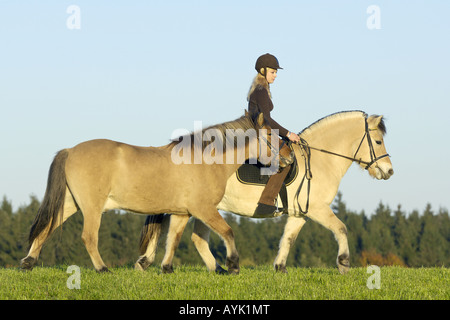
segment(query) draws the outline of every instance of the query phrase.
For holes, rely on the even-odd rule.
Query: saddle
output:
[[[244,184],[251,185],[257,185],[262,186],[266,185],[270,177],[269,175],[261,175],[261,169],[266,167],[259,162],[256,164],[250,164],[246,162],[237,170],[236,174],[238,181]],[[286,177],[284,182],[284,186],[288,186],[294,181],[298,174],[298,169],[297,160],[295,159],[291,166],[290,170]]]
[[[237,170],[236,175],[238,181],[244,184],[251,185],[265,186],[267,183],[270,177],[269,175],[261,175],[261,168],[265,167],[260,163],[254,164],[250,164],[246,162]],[[283,210],[287,210],[288,206],[287,192],[286,187],[290,185],[296,178],[298,174],[298,168],[297,161],[295,158],[294,161],[291,165],[291,167],[285,179],[283,184],[280,189],[279,194],[282,202]]]

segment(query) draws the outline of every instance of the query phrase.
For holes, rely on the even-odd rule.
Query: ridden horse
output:
[[[386,151],[383,138],[387,131],[382,116],[369,116],[361,111],[346,111],[333,114],[317,121],[300,133],[301,142],[292,146],[298,163],[299,173],[287,187],[288,209],[283,212],[289,215],[274,264],[276,271],[286,272],[286,263],[289,252],[307,218],[317,222],[333,232],[339,246],[337,260],[337,265],[341,273],[347,273],[349,266],[349,253],[346,227],[331,210],[330,206],[337,193],[340,182],[352,163],[357,161],[373,178],[388,180],[393,173],[392,164]],[[188,220],[188,216],[175,216],[167,214],[148,217],[142,231],[140,248],[141,256],[134,267],[141,271],[153,262],[161,230],[169,228],[166,243],[166,252],[161,266],[163,272],[172,272],[172,261],[175,250]],[[256,218],[253,214],[259,197],[264,187],[240,183],[236,174],[229,178],[224,196],[217,209],[244,216]],[[191,239],[209,270],[220,273],[224,271],[212,255],[208,244],[209,230],[201,221],[195,220],[194,229]]]
[[[259,154],[271,155],[273,159],[278,158],[272,145],[271,129],[265,122],[262,113],[253,119],[247,114],[236,120],[213,126],[202,131],[185,136],[162,147],[139,147],[108,140],[93,140],[81,143],[71,149],[64,149],[58,152],[50,168],[46,193],[31,228],[29,236],[30,249],[27,256],[20,261],[22,269],[31,270],[35,264],[44,243],[52,232],[75,212],[81,209],[84,219],[82,238],[96,271],[109,271],[98,252],[98,235],[103,211],[120,209],[143,214],[158,214],[169,211],[176,214],[193,216],[204,223],[222,237],[227,249],[227,263],[230,273],[239,273],[239,261],[234,239],[233,231],[217,211],[217,205],[223,197],[228,179],[245,160],[259,158]]]

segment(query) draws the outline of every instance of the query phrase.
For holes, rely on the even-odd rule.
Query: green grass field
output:
[[[69,289],[67,285],[68,280],[71,285],[76,284],[74,280],[75,274],[67,273],[67,266],[50,268],[37,267],[31,272],[23,272],[13,268],[0,269],[0,300],[11,299],[67,300],[80,299],[121,300],[125,299],[138,300],[296,300],[303,299],[386,300],[450,300],[450,268],[417,268],[381,267],[379,274],[379,289],[369,289],[367,284],[373,283],[374,274],[368,273],[366,268],[352,268],[348,274],[343,276],[334,268],[289,268],[289,274],[275,273],[270,265],[251,268],[243,267],[240,274],[236,276],[209,274],[204,266],[178,266],[173,274],[161,274],[158,266],[153,266],[143,273],[130,268],[114,268],[110,274],[98,274],[91,268],[81,268],[79,275],[79,289]]]

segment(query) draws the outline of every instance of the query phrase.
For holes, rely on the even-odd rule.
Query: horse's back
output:
[[[172,183],[176,180],[173,176],[179,176],[179,166],[174,165],[170,158],[170,151],[165,147],[141,147],[104,139],[83,142],[70,149],[67,149],[69,155],[66,164],[66,172],[69,189],[73,192],[75,199],[87,199],[91,198],[100,204],[106,209],[122,208],[138,212],[145,212],[160,211],[158,203],[164,200],[169,201],[173,192],[178,188]],[[152,208],[147,207],[152,204],[157,206]]]
[[[121,157],[150,157],[157,156],[159,157],[166,156],[168,152],[165,147],[144,147],[132,145],[116,141],[105,139],[96,139],[83,142],[77,145],[72,148],[68,149],[70,157],[73,159],[78,158],[83,158],[83,161],[89,160],[110,161],[114,161]]]

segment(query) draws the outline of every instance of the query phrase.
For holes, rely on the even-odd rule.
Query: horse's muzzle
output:
[[[394,171],[392,167],[383,168],[382,166],[378,166],[378,164],[375,168],[376,171],[375,176],[378,180],[388,180],[394,173]]]

